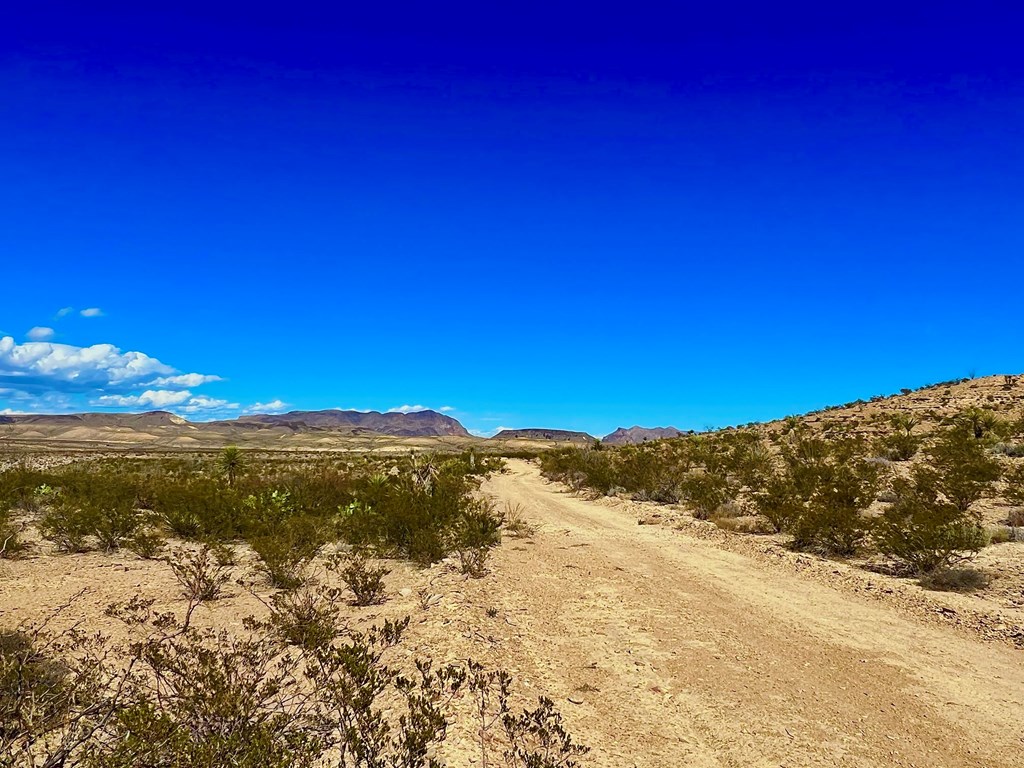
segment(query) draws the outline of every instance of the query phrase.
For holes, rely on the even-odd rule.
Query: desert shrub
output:
[[[408,624],[406,619],[399,622],[388,622],[365,633],[349,631],[343,642],[318,648],[314,655],[315,663],[307,665],[307,673],[322,702],[318,725],[340,754],[340,766],[407,766],[411,768],[428,768],[441,765],[429,757],[436,745],[445,740],[449,723],[446,709],[464,685],[466,674],[460,667],[448,666],[435,669],[430,662],[417,661],[415,674],[406,675],[388,664],[384,655],[398,644]]]
[[[97,725],[112,714],[113,695],[104,660],[102,642],[73,628],[55,635],[45,631],[46,624],[69,607],[65,604],[37,626],[24,626],[0,631],[0,764],[14,768],[75,765],[72,755],[79,755],[91,739]]]
[[[880,455],[891,461],[903,462],[911,459],[918,453],[922,440],[919,436],[897,432],[880,438],[877,443],[877,450]]]
[[[541,696],[536,707],[515,712],[510,704],[512,679],[504,670],[488,670],[478,663],[469,661],[464,688],[468,690],[475,712],[480,751],[480,764],[486,766],[491,752],[498,746],[505,763],[510,768],[579,768],[578,758],[588,753],[590,749],[575,742],[564,726],[562,718],[550,699]]]
[[[93,538],[106,552],[117,550],[145,525],[145,515],[139,508],[138,482],[113,467],[93,467],[74,468],[51,478],[56,488],[42,496],[41,504],[46,510],[39,525],[43,535],[53,540],[59,549],[70,552],[81,551],[88,547],[87,538]]]
[[[68,706],[72,692],[67,684],[71,672],[60,660],[52,658],[39,647],[35,636],[20,630],[0,630],[0,759],[6,754],[5,749],[37,732],[48,731],[53,721],[61,717]]]
[[[1006,483],[1005,497],[1011,503],[1024,507],[1024,462],[1007,472],[1005,477]]]
[[[963,411],[953,419],[953,423],[962,431],[968,433],[974,440],[983,440],[1004,435],[1009,431],[1010,425],[991,410],[973,407]]]
[[[957,592],[966,593],[980,590],[988,586],[990,579],[984,572],[972,568],[960,569],[947,569],[943,568],[924,573],[918,580],[918,584],[926,589],[936,591]]]
[[[245,531],[244,512],[241,499],[237,490],[223,485],[213,478],[201,475],[194,475],[183,479],[170,478],[150,479],[147,490],[152,508],[175,536],[187,540],[217,539],[226,540],[241,537]]]
[[[502,520],[494,511],[492,505],[484,502],[476,501],[466,510],[456,528],[456,549],[458,553],[462,572],[474,578],[481,578],[486,572],[486,564],[490,549],[500,544]]]
[[[218,599],[221,595],[223,587],[230,579],[229,567],[219,564],[209,546],[204,546],[197,550],[181,548],[174,551],[167,561],[176,579],[182,588],[184,597],[191,602],[203,602]]]
[[[846,556],[854,554],[868,535],[870,523],[863,513],[874,500],[879,485],[879,471],[877,466],[867,462],[844,462],[827,462],[822,465],[818,484],[792,526],[794,548]]]
[[[305,566],[316,556],[327,542],[327,537],[316,521],[306,517],[298,517],[290,520],[275,531],[269,531],[255,536],[248,541],[259,560],[259,567],[275,587],[287,589],[295,588],[303,582]]]
[[[136,531],[128,540],[124,542],[124,546],[139,557],[145,559],[158,559],[166,544],[166,539],[161,531],[153,527],[149,527]]]
[[[877,463],[865,459],[863,441],[847,438],[830,440],[804,435],[798,435],[782,447],[783,467],[754,498],[760,512],[779,530],[786,530],[793,535],[792,546],[796,549],[826,554],[847,556],[855,553],[867,536],[869,525],[864,513],[874,500],[879,489],[882,467]]]
[[[41,536],[52,542],[59,551],[67,553],[78,553],[88,551],[90,547],[88,537],[95,527],[95,521],[91,510],[82,508],[70,501],[61,499],[49,507],[40,520],[38,526]]]
[[[986,532],[988,544],[992,545],[1011,542],[1015,540],[1014,527],[1000,526],[989,528]]]
[[[97,510],[94,516],[92,532],[96,537],[100,545],[105,551],[110,552],[117,550],[125,543],[135,538],[144,524],[144,518],[134,507],[133,501],[125,501],[116,505]]]
[[[911,478],[895,480],[893,485],[897,500],[874,522],[874,540],[879,551],[904,563],[919,572],[929,572],[939,569],[947,569],[956,563],[970,557],[985,545],[984,531],[977,516],[968,513],[957,504],[945,498],[942,492],[942,479],[938,472],[928,467],[919,466],[914,468]]]
[[[191,605],[183,621],[173,614],[153,612],[153,601],[137,599],[109,608],[108,614],[127,623],[132,639],[125,644],[84,643],[80,636],[62,645],[39,632],[0,633],[0,762],[16,767],[73,765],[82,768],[215,768],[287,768],[365,766],[404,768],[442,768],[435,755],[455,717],[465,713],[460,695],[472,679],[484,695],[486,725],[494,734],[481,734],[482,761],[501,760],[516,768],[569,768],[587,750],[574,742],[550,700],[541,699],[538,707],[515,713],[511,706],[512,678],[502,670],[488,671],[475,662],[436,667],[426,659],[399,668],[390,661],[407,627],[408,618],[360,632],[339,626],[330,608],[338,596],[318,593],[307,600],[300,591],[275,596],[269,621],[246,620],[244,635],[197,628],[190,624]]]
[[[283,642],[310,652],[328,645],[342,635],[344,629],[341,623],[339,606],[341,594],[337,588],[322,586],[307,586],[292,590],[284,590],[273,595],[270,600],[268,625]]]
[[[734,502],[730,502],[723,505],[714,511],[709,519],[720,529],[739,533],[762,533],[767,531],[759,519],[750,517],[745,509]]]
[[[541,466],[543,474],[550,478],[564,482],[575,490],[590,488],[606,496],[616,487],[623,487],[615,467],[613,453],[609,451],[599,451],[577,448],[561,448],[544,453],[541,457]]]
[[[311,715],[302,704],[291,707],[281,705],[290,698],[296,703],[300,694],[298,659],[285,653],[274,636],[258,633],[240,637],[173,623],[169,617],[161,617],[152,634],[135,644],[132,656],[140,673],[129,678],[116,716],[108,723],[104,733],[86,750],[81,764],[90,768],[132,768],[139,766],[179,767],[232,765],[241,768],[296,768],[314,764],[326,747],[321,736],[310,728]]]
[[[680,484],[680,494],[693,511],[694,517],[701,520],[707,520],[713,512],[724,504],[734,499],[738,489],[734,486],[724,474],[715,474],[706,471],[690,473]]]
[[[789,530],[793,523],[799,516],[803,506],[797,495],[796,489],[793,483],[787,475],[778,475],[770,478],[762,484],[761,488],[752,495],[753,501],[758,513],[767,520],[775,532],[781,532]]]
[[[0,496],[0,559],[17,557],[27,547],[21,538],[21,530],[14,520],[10,501]]]
[[[370,550],[382,556],[406,558],[424,564],[437,562],[458,549],[463,535],[471,535],[473,527],[480,522],[475,516],[480,504],[471,496],[476,484],[459,470],[458,462],[439,467],[423,464],[408,473],[400,473],[383,481],[372,479],[361,491],[361,499],[342,510],[339,527],[342,537],[357,550]]]
[[[962,427],[953,427],[942,432],[928,452],[931,466],[938,472],[935,481],[938,491],[961,511],[965,511],[988,491],[1001,474],[1000,463],[988,454],[983,444],[973,437],[973,433]]]
[[[355,556],[348,559],[338,570],[339,575],[353,595],[353,604],[357,606],[366,606],[383,603],[386,599],[385,577],[390,574],[390,570],[382,566],[372,566],[362,556]]]
[[[514,766],[525,768],[577,768],[581,764],[574,758],[581,757],[589,752],[588,748],[575,742],[565,727],[561,716],[550,699],[541,696],[538,706],[531,710],[524,710],[519,715],[509,713],[503,717],[502,724],[510,746],[504,756]]]

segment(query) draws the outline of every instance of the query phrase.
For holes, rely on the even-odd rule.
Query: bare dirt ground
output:
[[[537,528],[530,539],[507,538],[493,556],[491,575],[467,581],[450,562],[422,570],[396,563],[387,583],[393,597],[381,607],[349,610],[359,625],[410,614],[413,623],[402,652],[448,662],[471,657],[514,673],[522,698],[549,695],[564,713],[570,733],[593,748],[582,764],[599,768],[662,768],[678,766],[916,766],[934,768],[1020,766],[1024,747],[1024,653],[1005,639],[987,640],[948,621],[861,592],[842,577],[831,583],[819,568],[770,567],[761,553],[728,547],[728,540],[703,535],[702,530],[638,524],[637,506],[615,500],[592,502],[565,493],[526,462],[510,461],[509,472],[491,477],[482,489],[503,504],[521,505],[524,518]],[[0,582],[0,627],[40,618],[84,586],[90,588],[72,617],[116,633],[102,612],[107,603],[137,595],[156,598],[162,610],[180,604],[174,579],[165,563],[94,553],[75,556],[39,555],[10,563]],[[235,587],[229,597],[201,607],[198,619],[238,631],[243,616],[262,611],[258,599]],[[451,766],[479,766],[473,728],[463,725],[454,731],[444,753]]]

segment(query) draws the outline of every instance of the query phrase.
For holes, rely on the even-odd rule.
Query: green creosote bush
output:
[[[384,480],[378,476],[370,478],[363,489],[357,491],[359,500],[342,509],[339,528],[342,538],[359,551],[372,551],[381,556],[405,558],[426,565],[439,561],[464,545],[474,526],[478,524],[479,503],[473,497],[475,482],[462,472],[462,461],[448,462],[436,465],[429,462],[418,462],[408,473],[399,473]]]
[[[94,520],[88,510],[83,510],[72,502],[60,500],[48,508],[38,523],[38,527],[42,536],[53,543],[58,551],[66,553],[79,553],[88,551],[91,547],[88,538],[94,527]]]
[[[325,647],[342,635],[345,629],[341,622],[339,605],[341,598],[341,590],[334,587],[308,584],[293,590],[283,590],[270,597],[268,625],[281,640],[288,644],[310,651]]]
[[[391,571],[385,567],[371,565],[362,555],[356,555],[336,562],[332,566],[353,595],[352,603],[357,606],[367,606],[380,604],[386,601],[386,589],[385,578]]]
[[[249,544],[258,558],[258,567],[275,588],[292,589],[302,584],[305,578],[305,568],[310,561],[317,556],[329,539],[320,521],[306,516],[298,516],[287,520],[275,528],[265,530],[249,539]]]
[[[489,502],[477,501],[465,512],[456,529],[456,549],[458,553],[462,573],[473,578],[481,578],[487,573],[486,565],[491,549],[501,542],[501,529],[503,521]]]
[[[758,491],[753,494],[754,505],[758,512],[769,524],[775,533],[789,530],[793,523],[798,517],[802,507],[797,495],[795,486],[787,476],[773,476],[764,482]]]
[[[929,465],[938,473],[933,482],[938,491],[961,511],[966,512],[973,504],[990,490],[1001,474],[999,461],[989,455],[982,442],[973,438],[972,433],[962,427],[953,427],[943,431],[928,451]]]
[[[879,552],[905,564],[917,572],[926,573],[940,569],[947,569],[959,562],[969,558],[985,546],[985,534],[979,518],[945,497],[942,491],[942,475],[929,467],[917,466],[909,479],[897,479],[893,484],[896,499],[874,523],[873,538]]]
[[[142,559],[159,559],[166,544],[166,538],[161,531],[152,526],[138,531],[129,539],[124,542],[124,546]]]
[[[873,501],[879,485],[879,468],[869,463],[851,461],[826,465],[818,484],[804,505],[802,510],[791,526],[794,548],[823,554],[847,556],[855,554],[867,536],[870,529],[870,522],[864,513]]]
[[[921,446],[922,438],[913,434],[913,429],[920,423],[918,418],[915,414],[901,412],[891,415],[889,419],[894,431],[878,440],[877,447],[880,455],[890,460],[899,462],[908,461],[914,457]]]
[[[700,520],[708,520],[718,508],[734,499],[738,489],[729,480],[724,474],[715,474],[707,472],[692,473],[680,483],[680,494],[693,511],[694,517]]]

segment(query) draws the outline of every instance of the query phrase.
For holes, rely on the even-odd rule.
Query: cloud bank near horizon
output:
[[[225,381],[220,375],[193,372],[185,373],[142,351],[123,351],[113,344],[105,343],[83,346],[49,341],[55,334],[52,328],[35,327],[27,333],[28,341],[19,344],[12,336],[0,336],[0,407],[3,414],[68,412],[88,407],[115,410],[166,409],[179,415],[218,418],[265,406],[270,410],[286,406],[280,399],[245,407],[228,399],[196,394],[192,390],[203,385]],[[100,310],[94,308],[80,312],[85,317],[101,316]]]

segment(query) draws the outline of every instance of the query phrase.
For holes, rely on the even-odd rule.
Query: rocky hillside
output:
[[[999,375],[972,379],[963,379],[930,385],[916,389],[905,389],[899,394],[885,396],[881,395],[759,425],[749,425],[769,433],[784,431],[796,423],[801,422],[813,428],[872,437],[890,430],[891,419],[896,415],[914,417],[914,433],[924,434],[950,419],[972,409],[993,414],[1003,421],[1014,422],[1024,418],[1024,375]]]

